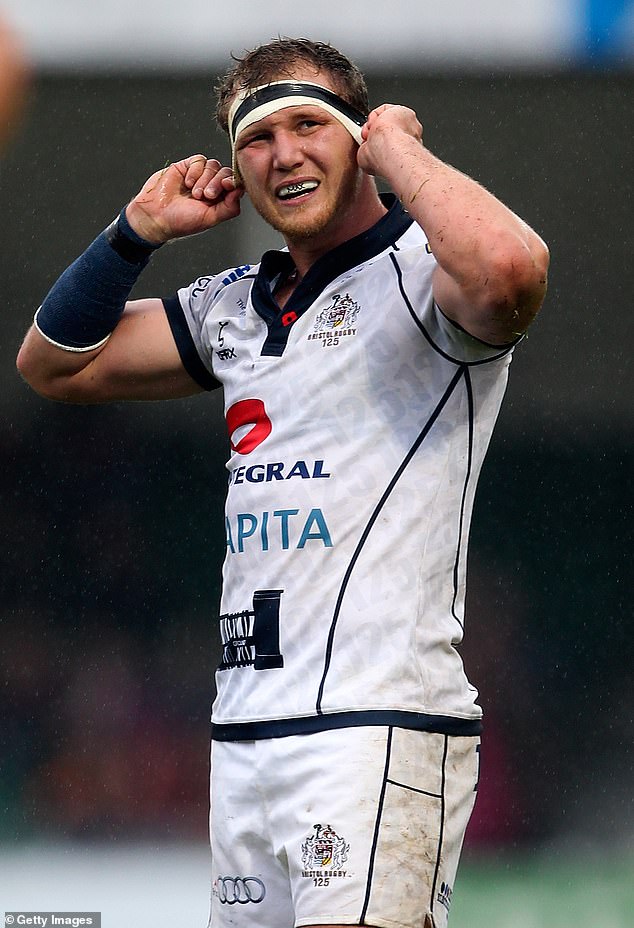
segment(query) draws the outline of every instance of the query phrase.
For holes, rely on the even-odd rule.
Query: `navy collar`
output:
[[[252,300],[255,311],[266,321],[269,331],[262,350],[263,355],[282,356],[292,325],[305,313],[329,284],[344,272],[376,256],[395,244],[413,222],[394,194],[384,194],[380,198],[389,211],[371,228],[336,247],[318,259],[295,289],[281,312],[273,295],[274,283],[281,276],[286,277],[292,272],[294,265],[287,251],[269,251],[264,254],[252,289]]]

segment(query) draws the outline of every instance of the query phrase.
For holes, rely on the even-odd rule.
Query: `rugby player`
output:
[[[370,108],[359,68],[331,46],[303,39],[279,39],[248,53],[231,67],[218,87],[218,120],[231,139],[232,164],[196,153],[154,173],[116,219],[61,276],[41,305],[19,355],[18,368],[38,393],[57,400],[80,403],[172,398],[222,388],[230,449],[220,629],[222,644],[212,722],[211,827],[213,928],[360,925],[442,928],[447,920],[462,843],[478,783],[481,711],[457,650],[463,634],[467,543],[476,482],[503,397],[512,353],[544,300],[549,253],[543,241],[527,224],[478,183],[436,157],[426,145],[418,115],[397,103]],[[233,268],[215,270],[210,237],[210,267],[171,296],[128,301],[131,286],[163,243],[236,220],[245,194],[285,243],[253,264],[243,255]],[[379,195],[376,176],[382,177],[393,193]]]

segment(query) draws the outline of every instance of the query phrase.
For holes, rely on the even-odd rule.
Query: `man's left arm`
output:
[[[363,129],[364,142],[359,149],[358,158],[362,170],[385,178],[410,214],[424,230],[437,263],[433,283],[434,298],[443,313],[476,338],[493,345],[508,345],[523,333],[537,313],[545,297],[549,254],[546,245],[526,223],[478,183],[435,157],[422,143],[422,127],[413,111],[404,107],[386,104],[371,112]]]

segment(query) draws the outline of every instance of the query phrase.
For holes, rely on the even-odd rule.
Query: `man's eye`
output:
[[[239,143],[239,148],[241,149],[250,145],[261,141],[265,141],[267,137],[265,133],[258,134],[248,137]]]

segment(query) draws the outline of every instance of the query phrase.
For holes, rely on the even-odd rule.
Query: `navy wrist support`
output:
[[[161,245],[148,242],[137,235],[126,220],[124,208],[118,218],[92,242],[90,246],[67,268],[53,286],[35,315],[35,326],[50,343],[69,351],[88,351],[101,346],[111,334],[124,311],[125,303],[134,284],[153,253]]]

